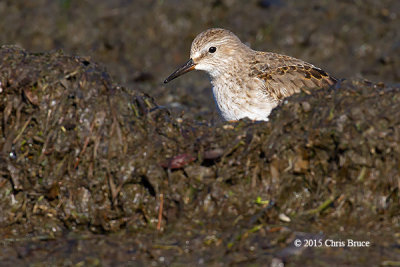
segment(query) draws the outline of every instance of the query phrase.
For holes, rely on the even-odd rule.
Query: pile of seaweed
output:
[[[343,82],[328,90],[305,91],[289,98],[272,113],[269,122],[254,123],[248,120],[218,125],[207,124],[172,116],[165,108],[159,107],[151,97],[136,90],[118,86],[101,67],[85,58],[67,56],[60,52],[34,54],[13,46],[2,46],[0,51],[0,210],[1,235],[15,241],[27,235],[53,239],[71,232],[107,233],[124,231],[140,233],[143,246],[149,250],[166,248],[147,244],[146,237],[165,232],[164,241],[179,240],[173,245],[182,248],[187,240],[196,240],[186,255],[197,255],[208,250],[210,260],[222,255],[234,262],[241,251],[240,262],[248,258],[276,257],[276,252],[288,247],[296,231],[311,232],[364,234],[374,232],[382,235],[399,229],[400,133],[400,88],[365,82]],[[182,251],[168,248],[170,255],[180,255]],[[155,258],[148,253],[140,257]]]

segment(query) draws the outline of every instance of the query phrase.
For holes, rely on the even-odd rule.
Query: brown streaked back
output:
[[[266,93],[277,100],[281,100],[298,92],[303,88],[309,89],[320,88],[327,88],[335,84],[337,80],[321,69],[301,60],[287,56],[271,53],[261,53],[255,58],[258,58],[258,62],[253,62],[253,67],[251,71],[252,75],[264,81],[265,85]],[[264,57],[264,60],[260,60],[260,56]]]

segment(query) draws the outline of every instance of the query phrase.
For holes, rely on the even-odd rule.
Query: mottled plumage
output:
[[[336,83],[336,80],[324,71],[304,61],[291,57],[274,53],[256,51],[242,43],[238,37],[228,30],[215,28],[204,31],[197,36],[192,43],[189,61],[166,79],[165,83],[193,69],[203,70],[209,73],[213,87],[213,93],[218,108],[224,120],[238,120],[245,117],[255,120],[267,120],[270,113],[284,98],[298,92],[303,88],[326,88]]]

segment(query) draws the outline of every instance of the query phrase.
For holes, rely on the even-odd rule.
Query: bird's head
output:
[[[164,84],[180,76],[185,73],[195,69],[198,70],[203,70],[209,73],[212,78],[214,78],[226,72],[233,67],[240,65],[242,58],[243,60],[242,54],[246,52],[246,50],[250,50],[250,48],[242,43],[238,37],[228,30],[217,28],[212,28],[201,33],[196,37],[192,43],[189,61],[179,68],[164,81]]]

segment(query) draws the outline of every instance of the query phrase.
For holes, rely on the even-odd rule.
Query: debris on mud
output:
[[[0,197],[0,233],[3,238],[1,260],[10,263],[24,263],[13,254],[20,253],[34,262],[44,260],[35,250],[46,250],[47,244],[53,244],[53,259],[44,259],[52,264],[65,264],[64,257],[68,255],[68,262],[77,263],[82,256],[87,264],[121,263],[133,258],[136,263],[160,262],[164,264],[174,263],[213,263],[222,261],[232,264],[274,262],[294,262],[312,258],[309,253],[319,254],[322,259],[334,258],[334,251],[327,246],[313,251],[293,247],[293,240],[312,238],[359,238],[370,241],[375,245],[358,252],[345,252],[337,262],[361,262],[367,250],[370,255],[385,254],[389,260],[399,260],[395,248],[398,244],[400,203],[399,199],[400,155],[400,88],[367,82],[343,82],[334,88],[294,95],[273,111],[269,122],[255,123],[245,119],[234,124],[206,124],[173,116],[150,97],[133,88],[129,89],[116,85],[102,68],[85,58],[66,56],[62,52],[31,53],[15,46],[2,46],[0,50]],[[65,248],[70,241],[86,247],[84,252]],[[380,256],[369,260],[380,265]],[[103,233],[105,242],[98,243]],[[104,256],[102,252],[119,257]]]

